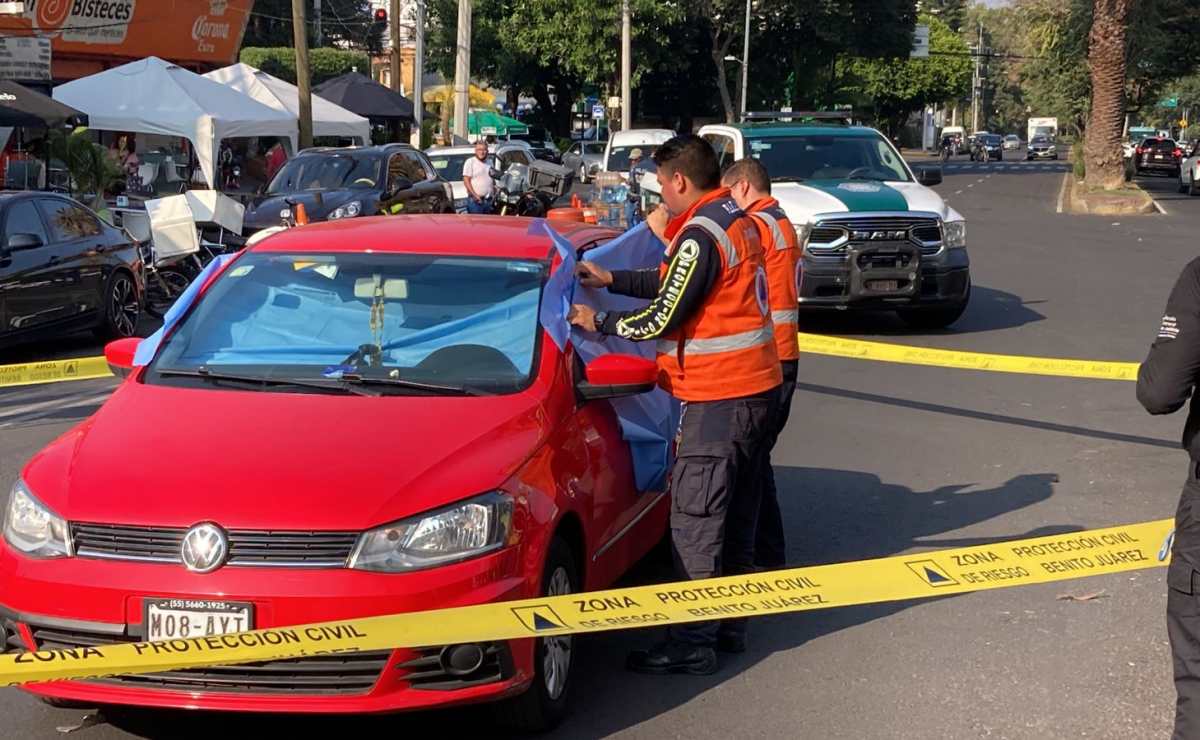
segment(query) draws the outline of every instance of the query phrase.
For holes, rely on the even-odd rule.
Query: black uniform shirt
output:
[[[1194,460],[1200,460],[1200,441],[1197,434],[1200,429],[1200,411],[1192,393],[1200,378],[1200,259],[1195,259],[1185,267],[1171,293],[1158,332],[1147,358],[1138,371],[1137,399],[1152,414],[1168,414],[1176,411],[1192,398],[1182,438],[1183,446]]]

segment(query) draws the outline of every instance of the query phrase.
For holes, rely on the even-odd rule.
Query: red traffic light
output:
[[[377,8],[374,12],[374,22],[382,24],[386,24],[387,20],[387,10],[384,8]]]

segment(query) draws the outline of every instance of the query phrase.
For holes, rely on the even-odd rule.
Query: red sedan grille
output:
[[[108,677],[94,682],[143,688],[228,693],[293,694],[301,695],[360,694],[369,692],[374,686],[387,663],[391,651],[374,651],[261,662],[232,666],[217,666],[139,675]],[[59,649],[137,641],[134,637],[27,623],[38,649]],[[9,650],[27,650],[18,636],[10,631]]]
[[[230,530],[229,535],[229,565],[244,566],[345,567],[359,535],[355,532],[279,531],[275,530]],[[71,523],[71,532],[76,554],[81,557],[154,562],[181,563],[181,547],[186,528],[151,527],[104,524]]]

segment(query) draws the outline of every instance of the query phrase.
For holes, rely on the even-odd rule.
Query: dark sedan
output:
[[[311,222],[392,213],[454,213],[453,196],[447,183],[440,178],[426,156],[408,145],[390,144],[381,146],[358,148],[321,148],[304,150],[284,165],[265,188],[248,206],[244,219],[244,232],[246,236],[267,227],[279,225],[281,210],[302,203]]]
[[[1003,138],[997,134],[981,134],[975,138],[971,154],[971,160],[986,161],[994,159],[1001,162],[1003,158]]]
[[[0,191],[0,348],[26,341],[90,329],[103,339],[133,337],[142,310],[142,266],[136,245],[120,230],[103,221],[92,210],[65,196],[46,192]]]

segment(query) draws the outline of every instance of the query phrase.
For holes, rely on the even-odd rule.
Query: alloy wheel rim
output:
[[[139,309],[132,285],[127,278],[121,277],[114,280],[111,297],[111,315],[113,319],[113,324],[118,333],[125,337],[132,336],[135,332]]]
[[[565,690],[572,657],[573,639],[571,635],[543,638],[543,673],[547,694],[553,700],[557,700]],[[573,593],[569,576],[564,567],[558,566],[552,574],[547,589],[547,596],[553,596]]]

